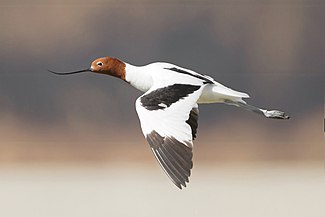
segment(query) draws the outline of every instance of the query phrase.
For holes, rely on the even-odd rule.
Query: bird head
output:
[[[85,72],[91,72],[95,73],[104,74],[120,78],[124,80],[125,80],[125,63],[115,58],[110,57],[106,56],[108,57],[103,57],[95,59],[91,64],[89,68],[75,71],[65,72],[59,72],[48,70],[50,72],[59,75],[68,75],[80,73]]]

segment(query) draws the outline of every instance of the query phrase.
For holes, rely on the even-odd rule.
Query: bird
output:
[[[267,118],[278,119],[289,119],[289,116],[284,112],[277,110],[269,110],[256,107],[247,103],[244,99],[250,96],[246,93],[237,91],[227,87],[216,81],[212,77],[198,73],[192,70],[169,63],[163,62],[156,62],[141,66],[137,66],[124,62],[117,58],[108,56],[95,59],[88,68],[80,70],[67,72],[48,71],[57,75],[68,75],[87,72],[102,74],[112,76],[121,79],[144,93],[136,99],[135,106],[139,118],[142,131],[156,159],[164,171],[173,183],[180,189],[187,186],[193,165],[193,142],[197,134],[199,111],[198,104],[223,103],[235,106],[258,114]]]

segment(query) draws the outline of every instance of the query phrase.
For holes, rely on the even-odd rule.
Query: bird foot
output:
[[[267,118],[282,119],[289,119],[290,117],[283,112],[281,111],[275,110],[271,110],[269,111],[265,111],[265,115]]]

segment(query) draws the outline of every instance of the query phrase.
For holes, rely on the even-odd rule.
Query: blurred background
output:
[[[325,27],[325,4],[319,0],[236,0],[196,1],[192,0],[176,1],[148,0],[47,1],[0,0],[0,215],[6,216],[158,216],[324,216],[325,183],[324,174],[324,135]],[[158,61],[166,61],[213,77],[222,84],[250,95],[249,103],[265,108],[283,110],[292,117],[288,121],[270,120],[231,106],[214,104],[200,106],[199,130],[194,149],[194,166],[189,186],[180,192],[169,180],[160,168],[142,134],[134,105],[135,100],[141,93],[126,83],[104,75],[84,74],[62,77],[51,74],[46,70],[66,71],[86,68],[95,58],[109,55],[135,65],[143,65]]]

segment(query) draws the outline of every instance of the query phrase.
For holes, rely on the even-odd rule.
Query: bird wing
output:
[[[136,109],[140,120],[142,131],[150,146],[156,158],[163,169],[176,186],[180,188],[186,187],[186,182],[189,182],[190,171],[193,165],[192,160],[193,155],[192,150],[193,146],[192,142],[195,138],[198,125],[198,107],[197,102],[202,92],[203,86],[199,85],[179,84],[175,84],[158,88],[152,88],[136,100]]]

